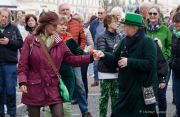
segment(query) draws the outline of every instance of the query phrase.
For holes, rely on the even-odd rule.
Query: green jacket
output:
[[[119,83],[119,99],[112,111],[112,117],[146,117],[149,115],[148,111],[151,112],[155,110],[155,105],[151,105],[149,106],[145,105],[143,97],[142,88],[142,86],[148,86],[153,85],[156,97],[157,95],[157,91],[158,87],[157,86],[158,81],[156,67],[157,52],[155,43],[149,38],[143,34],[136,38],[138,38],[138,42],[133,45],[128,51],[127,53],[128,63],[127,67],[123,68],[120,68],[118,77]],[[117,67],[118,65],[118,61],[123,50],[125,45],[126,39],[123,39],[122,41],[113,54],[109,53],[105,53],[105,55],[102,59],[106,64],[111,66]]]
[[[66,86],[68,90],[70,95],[70,99],[72,99],[73,94],[75,85],[75,75],[73,71],[73,68],[70,66],[66,64],[62,64],[60,69],[60,73],[63,81],[64,81],[64,83]],[[69,39],[66,41],[66,44],[71,51],[74,55],[80,55],[85,54],[84,52],[73,38]]]
[[[162,51],[164,56],[166,60],[166,61],[170,59],[171,55],[171,45],[172,35],[168,27],[167,27],[162,23],[161,23],[159,28],[156,32],[152,32],[149,30],[148,30],[147,26],[148,28],[148,22],[145,22],[146,34],[152,38],[153,39],[157,38],[160,39],[163,47],[162,46]]]

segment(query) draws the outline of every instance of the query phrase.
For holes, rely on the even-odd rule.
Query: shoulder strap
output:
[[[59,79],[60,77],[60,75],[56,67],[54,62],[53,62],[52,58],[48,52],[48,49],[45,44],[43,40],[38,36],[37,37],[44,52],[44,53],[46,56],[48,60],[48,62],[51,66],[53,70],[56,74]]]

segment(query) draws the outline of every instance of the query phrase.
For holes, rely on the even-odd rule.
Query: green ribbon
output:
[[[173,30],[174,35],[178,38],[180,38],[180,31],[175,28]]]

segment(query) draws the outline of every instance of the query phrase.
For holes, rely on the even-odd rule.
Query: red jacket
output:
[[[71,19],[68,23],[68,32],[72,34],[73,37],[82,49],[84,50],[86,43],[86,38],[82,24],[75,19],[71,18]]]
[[[49,65],[46,57],[40,45],[40,43],[36,40],[34,35],[29,35],[25,40],[22,50],[21,56],[20,59],[18,66],[18,73],[19,83],[25,82],[28,84],[27,89],[28,93],[23,93],[22,99],[22,103],[29,105],[37,105],[41,106],[59,103],[62,103],[60,96],[58,84],[59,83],[56,75],[52,69],[51,65]],[[76,67],[81,66],[81,65],[90,63],[90,57],[89,55],[83,56],[74,56],[67,47],[65,43],[61,40],[57,43],[55,41],[49,51],[51,56],[53,59],[58,69],[60,68],[62,62],[73,66]],[[33,47],[32,45],[33,42]]]

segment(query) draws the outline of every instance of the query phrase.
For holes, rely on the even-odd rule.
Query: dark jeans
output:
[[[84,86],[84,84],[82,80],[81,68],[79,67],[74,67],[74,69],[73,67],[76,78],[76,83],[75,87],[74,98],[76,98],[78,102],[80,109],[81,113],[89,112],[88,111],[88,103],[86,97],[86,92]]]
[[[175,89],[174,84],[175,86],[175,79],[173,69],[172,72],[172,88],[173,98],[175,102],[175,94],[176,96],[175,91],[176,93]]]
[[[159,88],[158,91],[158,101],[159,113],[159,117],[166,117],[166,116],[167,111],[166,113],[167,109],[166,92],[167,90],[169,79],[170,81],[171,70],[169,66],[167,77],[166,75],[166,87],[162,89]]]
[[[12,65],[1,65],[0,68],[0,114],[4,114],[4,105],[8,106],[7,107],[7,113],[11,115],[16,115],[16,94],[17,78],[17,71],[16,64]]]
[[[82,81],[83,79],[84,86],[86,93],[86,100],[88,97],[88,84],[87,75],[88,65],[85,65],[81,67]]]
[[[180,73],[178,73],[179,75],[178,75],[174,73],[174,77],[175,83],[174,87],[175,89],[175,95],[176,93],[175,97],[176,105],[177,117],[180,117],[180,93],[179,89],[180,89]]]
[[[99,80],[98,75],[98,61],[94,61],[94,67],[93,65],[94,69],[94,80],[97,81]]]
[[[52,117],[63,117],[64,116],[63,105],[64,104],[53,104],[55,105],[51,105],[49,106],[52,114]],[[40,108],[42,107],[38,106],[33,106],[29,105],[27,106],[28,108],[28,116],[31,117],[40,117]]]
[[[159,87],[158,92],[158,101],[159,113],[159,117],[166,117],[167,104],[166,99],[166,88],[160,89]]]

